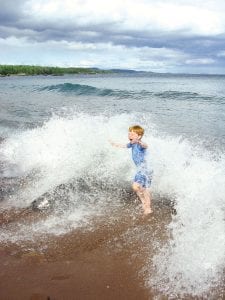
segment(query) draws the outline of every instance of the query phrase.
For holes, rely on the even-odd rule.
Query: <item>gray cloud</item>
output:
[[[72,43],[76,42],[84,44],[90,43],[97,44],[105,44],[109,43],[116,46],[123,46],[129,49],[136,48],[142,49],[147,47],[150,49],[169,49],[173,51],[177,51],[184,54],[177,58],[164,56],[159,53],[159,55],[143,52],[142,62],[152,58],[163,61],[167,60],[172,62],[174,60],[175,65],[183,65],[183,68],[191,68],[191,64],[202,64],[201,68],[206,68],[211,61],[214,61],[215,69],[217,66],[224,66],[224,56],[218,56],[217,54],[225,50],[225,33],[216,34],[196,33],[190,33],[190,30],[182,29],[167,30],[153,27],[135,26],[125,26],[123,22],[120,23],[112,19],[99,18],[98,20],[92,20],[83,22],[82,18],[75,20],[69,18],[64,20],[46,16],[40,19],[31,11],[27,11],[27,3],[30,1],[17,1],[9,0],[7,1],[0,1],[1,10],[0,11],[0,37],[4,40],[11,37],[14,37],[19,39],[24,38],[31,43],[46,43],[50,41]]]
[[[27,2],[23,0],[16,0],[18,1],[10,0],[6,0],[8,1],[1,0],[0,3],[0,24],[3,25],[7,25],[11,26],[15,25],[18,20],[23,16],[23,12],[24,4]]]

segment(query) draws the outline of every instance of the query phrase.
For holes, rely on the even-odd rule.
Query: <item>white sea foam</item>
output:
[[[210,153],[191,142],[178,137],[162,136],[154,130],[150,121],[146,115],[119,115],[111,117],[97,116],[92,116],[85,114],[74,114],[67,117],[55,116],[39,128],[28,130],[12,136],[4,142],[0,153],[1,159],[7,166],[4,175],[19,176],[32,175],[26,186],[8,200],[8,205],[23,207],[28,205],[38,197],[61,184],[66,183],[73,179],[90,178],[116,186],[121,184],[128,185],[134,171],[129,151],[125,149],[115,149],[109,144],[108,138],[125,144],[127,140],[127,128],[138,121],[142,123],[146,129],[145,141],[149,144],[150,154],[149,161],[152,165],[154,170],[153,191],[176,201],[177,214],[168,228],[172,237],[168,242],[149,262],[145,267],[151,269],[154,264],[154,271],[146,282],[158,291],[173,297],[187,293],[195,295],[201,295],[208,290],[213,283],[218,281],[224,267],[225,257],[224,249],[225,241],[224,209],[225,181],[224,177],[225,167],[225,158],[222,154],[215,159]],[[25,234],[26,226],[20,227],[20,237],[26,238],[30,234],[37,232],[37,228],[42,232],[47,231],[53,233],[60,229],[62,234],[74,222],[81,220],[97,212],[90,207],[78,206],[69,214],[61,215],[60,227],[57,220],[53,217],[41,222],[33,224]],[[105,199],[110,195],[99,190],[99,208],[104,206]],[[6,239],[10,236],[5,230],[1,238]],[[97,191],[94,197],[98,198]]]
[[[127,142],[127,129],[132,119],[127,115],[116,116],[109,118],[102,116],[93,116],[77,113],[64,117],[54,116],[41,127],[11,135],[2,145],[0,152],[1,160],[4,164],[3,177],[12,177],[25,178],[21,187],[15,194],[9,196],[3,204],[4,208],[23,208],[28,206],[39,197],[48,193],[46,198],[57,202],[56,216],[52,216],[43,221],[36,221],[26,226],[19,224],[14,229],[9,226],[3,230],[0,236],[1,240],[10,241],[30,239],[45,232],[56,234],[64,234],[66,231],[86,223],[86,221],[90,216],[102,214],[110,200],[115,207],[116,201],[110,191],[101,190],[100,183],[104,183],[104,188],[120,185],[126,186],[127,182],[131,180],[133,166],[128,152],[124,149],[114,149],[109,142],[110,138],[116,141]],[[64,193],[60,189],[54,192],[61,184],[73,183],[80,179],[86,180],[91,187],[90,194],[78,190],[80,186],[75,186],[75,191],[68,192],[65,200]],[[69,211],[64,212],[64,201],[71,202],[65,208]]]
[[[109,138],[113,138],[117,140],[124,140],[125,144],[127,139],[127,134],[126,130],[129,122],[129,117],[125,115],[118,117],[113,117],[110,119],[102,117],[80,114],[72,117],[62,118],[55,116],[40,128],[26,131],[11,137],[4,143],[1,152],[1,160],[6,162],[6,166],[3,176],[24,176],[35,173],[35,182],[29,183],[25,189],[16,195],[17,201],[12,200],[10,204],[20,206],[27,205],[35,199],[58,185],[67,182],[71,179],[85,177],[88,173],[97,179],[109,181],[116,177],[118,181],[128,178],[131,164],[128,163],[129,153],[123,150],[115,151],[109,143]]]
[[[222,275],[225,264],[225,234],[224,211],[225,179],[224,175],[225,167],[225,158],[223,154],[216,160],[212,160],[212,154],[203,149],[193,146],[189,142],[170,137],[165,138],[155,137],[151,139],[152,143],[152,155],[154,159],[155,183],[155,189],[162,194],[167,194],[175,199],[177,214],[173,221],[168,227],[171,232],[171,238],[158,254],[153,259],[151,264],[155,267],[154,274],[149,275],[150,279],[148,284],[160,292],[166,293],[173,298],[179,295],[178,298],[185,294],[202,295],[208,291],[213,285],[219,285],[218,280]]]

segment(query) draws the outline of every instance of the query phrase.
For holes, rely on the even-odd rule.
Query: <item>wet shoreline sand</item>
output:
[[[138,249],[142,247],[137,240],[135,243],[126,243],[123,235],[128,230],[132,230],[129,218],[123,222],[119,221],[114,223],[114,225],[101,223],[92,230],[77,229],[65,235],[32,242],[22,242],[21,245],[8,243],[0,247],[0,260],[1,266],[0,275],[0,299],[70,299],[151,299],[150,291],[144,285],[143,276],[139,275],[140,268],[145,262],[146,257],[137,255]],[[140,220],[135,222],[132,226],[145,226],[146,220],[140,218]]]
[[[93,299],[149,299],[149,293],[142,285],[135,272],[134,268],[126,263],[126,255],[122,255],[118,256],[106,254],[103,248],[99,248],[91,251],[87,251],[77,256],[75,254],[73,259],[57,260],[53,262],[46,260],[40,255],[34,253],[26,254],[19,258],[14,258],[9,254],[1,255],[1,287],[0,298],[5,299]]]
[[[146,286],[149,274],[154,276],[150,268],[149,261],[154,255],[154,242],[158,241],[162,245],[169,237],[167,226],[171,220],[173,208],[167,205],[154,207],[154,214],[150,217],[143,217],[139,208],[135,205],[122,210],[114,216],[106,215],[98,217],[94,217],[86,227],[82,226],[62,235],[56,236],[46,234],[29,240],[19,240],[15,243],[8,241],[0,245],[0,299],[9,300],[28,300],[87,299],[142,299],[169,299],[166,295],[155,294],[155,291]],[[0,214],[0,226],[7,227],[21,219],[29,226],[29,222],[47,217],[47,215],[29,210],[22,210]],[[177,299],[203,299],[187,295]],[[145,272],[147,266],[149,272]]]

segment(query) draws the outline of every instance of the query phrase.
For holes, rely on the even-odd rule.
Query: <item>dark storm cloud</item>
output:
[[[5,1],[6,0],[1,0],[0,3],[0,24],[3,25],[15,25],[18,20],[20,19],[23,14],[23,8],[26,1],[22,0],[16,0],[18,1],[13,0],[9,0]]]
[[[71,43],[78,42],[85,45],[89,43],[97,45],[100,44],[109,44],[117,46],[123,46],[128,49],[138,48],[139,49],[150,48],[149,53],[145,50],[142,59],[143,61],[151,59],[151,49],[168,49],[179,53],[183,53],[183,57],[173,58],[177,65],[184,63],[185,59],[189,60],[187,64],[196,63],[200,62],[204,65],[204,60],[200,61],[204,56],[207,65],[212,60],[217,61],[219,65],[224,65],[224,56],[218,57],[217,53],[225,50],[225,40],[223,34],[213,34],[210,32],[207,36],[206,32],[191,30],[176,28],[172,30],[167,30],[163,27],[139,26],[135,24],[131,26],[132,22],[125,26],[122,22],[121,24],[112,19],[99,18],[89,21],[77,18],[59,18],[50,13],[42,16],[33,11],[29,11],[27,4],[30,1],[0,1],[1,8],[0,11],[0,37],[4,40],[11,37],[19,39],[23,38],[31,44],[40,43],[46,43],[50,41]],[[154,53],[154,59],[165,61],[168,57],[161,54],[164,52],[159,52],[158,56]],[[169,57],[171,62],[173,57]]]
[[[132,30],[118,29],[114,22],[110,21],[101,23],[82,26],[76,22],[72,23],[60,23],[55,21],[44,19],[40,21],[35,18],[32,18],[32,14],[26,16],[24,9],[27,1],[18,0],[18,1],[9,0],[7,1],[0,1],[1,8],[0,13],[1,37],[6,38],[11,36],[20,37],[26,37],[29,41],[45,42],[50,40],[53,41],[62,41],[88,43],[107,43],[109,42],[115,45],[123,45],[127,47],[139,47],[162,48],[162,47],[180,50],[189,53],[197,55],[202,54],[212,55],[216,49],[220,51],[224,49],[224,40],[216,38],[204,36],[184,36],[182,32],[168,33],[156,32],[149,30]]]
[[[25,1],[19,1],[16,10],[12,0],[11,2],[4,3],[0,14],[4,16],[0,21],[1,27],[0,34],[3,39],[12,36],[20,38],[25,36],[28,40],[37,42],[56,41],[62,41],[88,43],[107,43],[109,42],[115,45],[123,45],[127,47],[167,48],[179,50],[189,54],[193,54],[197,56],[202,54],[212,56],[217,51],[222,51],[225,47],[225,43],[223,37],[219,38],[203,36],[190,36],[183,37],[181,32],[175,33],[169,33],[165,34],[151,31],[142,30],[115,30],[114,24],[110,22],[106,23],[88,25],[82,26],[78,24],[60,24],[56,22],[45,20],[39,22],[35,19],[25,16],[23,9]]]

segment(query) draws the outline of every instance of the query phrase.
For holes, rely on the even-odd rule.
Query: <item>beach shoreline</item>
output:
[[[0,252],[1,252],[0,259],[1,266],[0,275],[0,298],[13,300],[22,299],[52,299],[144,299],[151,299],[150,291],[144,287],[144,282],[139,273],[142,257],[137,257],[131,263],[132,250],[130,246],[117,250],[108,239],[112,236],[112,230],[108,228],[104,228],[104,230],[90,231],[86,232],[77,230],[65,236],[56,237],[47,242],[47,249],[41,251],[24,244],[20,246],[11,244],[1,245]]]

